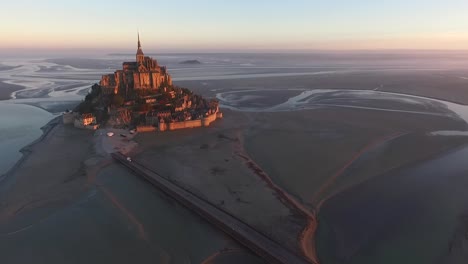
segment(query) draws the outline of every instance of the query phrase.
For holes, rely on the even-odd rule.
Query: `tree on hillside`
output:
[[[124,99],[121,95],[117,94],[115,94],[112,99],[112,105],[117,106],[122,106],[125,101]]]
[[[82,101],[77,107],[75,111],[76,111],[82,114],[87,113],[92,113],[94,109],[92,104],[90,100],[84,100],[86,101]]]
[[[97,85],[99,84],[94,84],[91,88],[91,94],[95,97],[99,96],[100,95],[102,90],[101,91],[101,86]]]

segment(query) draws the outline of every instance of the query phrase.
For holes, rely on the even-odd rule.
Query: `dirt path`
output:
[[[275,183],[267,173],[261,169],[261,167],[252,160],[247,153],[244,147],[244,139],[241,131],[238,131],[237,136],[238,140],[234,146],[234,153],[238,156],[243,159],[247,167],[248,167],[266,183],[268,187],[275,191],[276,194],[281,201],[286,204],[302,213],[307,219],[308,224],[299,237],[299,245],[305,257],[313,263],[319,263],[316,253],[315,247],[312,239],[307,238],[313,238],[317,225],[316,217],[315,213],[298,201],[286,191]]]

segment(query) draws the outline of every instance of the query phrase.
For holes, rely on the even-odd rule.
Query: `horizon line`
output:
[[[283,49],[279,48],[266,49],[262,48],[240,49],[226,49],[196,48],[192,49],[188,48],[162,48],[160,49],[147,49],[145,53],[147,54],[188,53],[265,53],[336,53],[359,52],[437,52],[445,52],[449,53],[464,52],[468,52],[468,48],[464,49],[424,48],[419,49],[417,48],[376,48],[370,49],[366,48],[344,49]],[[0,54],[4,52],[20,51],[30,53],[46,53],[57,52],[61,53],[66,52],[73,54],[74,53],[82,53],[86,52],[101,53],[104,55],[134,55],[134,51],[130,49],[116,49],[94,48],[62,48],[58,49],[54,48],[33,48],[35,49],[18,47],[16,48],[0,48]]]

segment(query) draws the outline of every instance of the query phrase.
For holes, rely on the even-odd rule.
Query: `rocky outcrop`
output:
[[[179,62],[179,64],[191,64],[195,65],[197,64],[201,64],[201,62],[197,60],[187,60]]]

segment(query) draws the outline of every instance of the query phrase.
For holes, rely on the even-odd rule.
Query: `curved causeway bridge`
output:
[[[202,199],[174,184],[137,162],[127,160],[127,157],[120,153],[113,153],[112,157],[128,168],[136,174],[140,176],[171,197],[186,207],[199,215],[237,241],[264,259],[268,263],[295,264],[302,264],[311,263],[296,255],[257,231],[253,228],[230,214],[214,206],[208,202]]]

